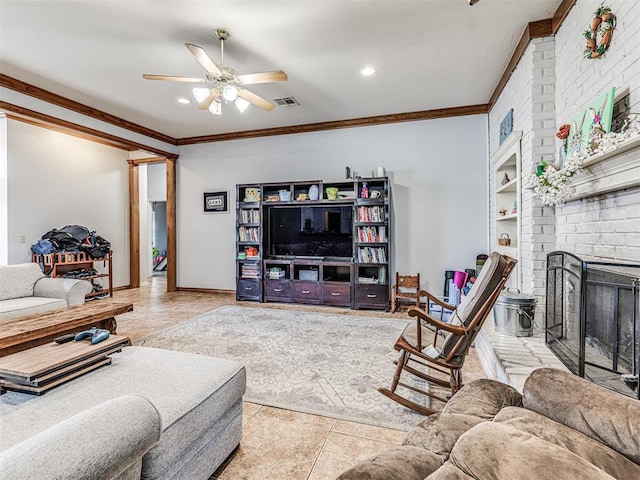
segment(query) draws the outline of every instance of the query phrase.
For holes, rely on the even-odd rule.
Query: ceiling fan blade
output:
[[[213,62],[205,51],[200,47],[196,45],[187,43],[185,45],[196,58],[196,59],[206,70],[208,72],[215,75],[219,75],[222,73],[218,66]]]
[[[219,97],[219,93],[216,89],[212,89],[210,94],[199,104],[198,108],[202,110],[207,110],[215,100]]]
[[[273,103],[254,93],[248,90],[244,89],[238,89],[238,96],[263,109],[267,111],[273,110],[276,107]]]
[[[287,74],[281,70],[265,72],[250,74],[238,75],[238,79],[244,84],[248,85],[251,84],[266,83],[286,81],[288,80]]]
[[[143,78],[150,80],[161,80],[181,82],[198,83],[204,83],[208,81],[202,78],[192,77],[175,76],[157,75],[143,74]]]

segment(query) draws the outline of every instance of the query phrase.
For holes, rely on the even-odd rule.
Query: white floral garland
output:
[[[527,187],[532,189],[535,196],[541,199],[543,205],[553,206],[563,204],[571,194],[570,178],[582,170],[582,166],[585,160],[593,156],[606,153],[616,149],[623,143],[640,135],[640,122],[635,122],[635,117],[625,122],[620,133],[611,132],[602,135],[594,148],[590,145],[586,148],[575,153],[568,158],[562,168],[558,168],[554,165],[543,163],[541,175],[533,174],[525,176],[523,184]],[[633,122],[633,127],[629,124]]]
[[[532,174],[528,175],[524,180],[525,187],[532,188],[535,196],[541,199],[543,205],[547,205],[552,206],[564,203],[570,194],[571,189],[569,183],[569,179],[578,172],[581,171],[582,161],[579,156],[574,154],[565,163],[564,167],[559,169],[554,164],[543,164],[544,171],[540,175]]]

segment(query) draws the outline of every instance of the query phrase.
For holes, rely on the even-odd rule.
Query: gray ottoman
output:
[[[113,364],[89,373],[51,390],[41,397],[12,393],[0,396],[0,416],[2,420],[2,434],[0,438],[0,450],[4,450],[84,410],[110,399],[129,394],[139,395],[148,399],[158,410],[163,425],[160,440],[142,459],[142,479],[208,479],[226,458],[239,444],[242,432],[242,398],[246,383],[245,369],[239,362],[192,354],[145,347],[128,347],[113,356]]]

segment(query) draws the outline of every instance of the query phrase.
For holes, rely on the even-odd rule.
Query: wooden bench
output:
[[[8,355],[53,341],[53,339],[64,334],[80,332],[94,326],[98,328],[106,329],[115,335],[117,324],[114,316],[133,311],[133,304],[129,303],[92,302],[92,303],[80,305],[58,310],[11,319],[2,322],[0,330],[0,358]]]

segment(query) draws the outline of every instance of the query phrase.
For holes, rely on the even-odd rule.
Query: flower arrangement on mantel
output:
[[[611,132],[602,134],[596,139],[591,141],[587,147],[571,155],[562,167],[544,162],[540,163],[536,168],[536,172],[525,177],[524,182],[525,186],[532,189],[535,196],[541,199],[543,205],[553,206],[563,204],[571,194],[570,179],[583,169],[583,164],[587,159],[613,151],[629,140],[640,137],[640,123],[635,115],[629,115],[622,127],[620,132]],[[560,127],[555,135],[566,143],[569,134],[570,126],[566,124]]]

